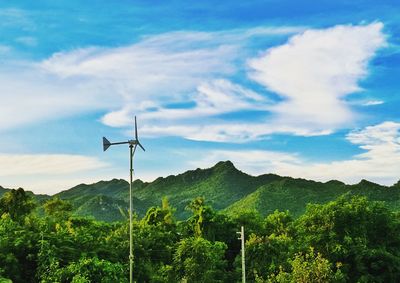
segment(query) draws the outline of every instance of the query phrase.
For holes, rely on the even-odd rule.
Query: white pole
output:
[[[245,243],[244,230],[244,226],[241,226],[241,241],[242,259],[242,282],[245,283],[246,281],[245,264]]]
[[[244,230],[244,226],[241,226],[241,231],[236,233],[239,234],[240,234],[240,238],[237,239],[241,240],[241,250],[242,268],[242,282],[245,283],[246,281],[245,263],[245,243]]]
[[[129,253],[130,271],[130,283],[133,283],[133,237],[132,232],[133,228],[132,219],[132,193],[133,173],[133,145],[131,144],[129,145],[130,149],[130,181],[129,202],[129,225],[130,249]]]

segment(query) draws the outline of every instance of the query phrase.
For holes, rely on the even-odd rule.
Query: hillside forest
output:
[[[400,215],[394,204],[384,200],[376,200],[370,192],[367,196],[357,193],[345,192],[331,199],[321,198],[321,202],[308,201],[303,210],[294,199],[286,204],[289,209],[261,209],[256,205],[239,205],[249,204],[251,200],[259,204],[266,204],[265,195],[272,197],[272,193],[253,195],[260,190],[255,188],[233,205],[214,207],[215,201],[208,201],[206,197],[200,196],[187,200],[183,212],[173,205],[168,197],[158,198],[158,205],[152,205],[143,213],[136,211],[133,224],[134,256],[134,278],[136,282],[241,282],[241,264],[240,241],[237,233],[243,225],[245,230],[246,282],[400,282]],[[108,221],[79,213],[73,198],[69,200],[60,196],[37,196],[20,189],[4,190],[0,202],[0,282],[128,282],[129,225],[125,208],[121,207],[121,219]],[[220,180],[226,169],[213,168],[202,181],[215,177],[215,169]],[[281,184],[273,189],[284,196],[287,192],[287,188]],[[290,183],[299,183],[298,188],[306,188],[304,181],[292,179]],[[307,192],[310,200],[319,194]],[[369,192],[374,189],[367,185],[364,192]],[[396,187],[386,189],[391,193],[395,193]],[[261,188],[265,188],[265,184],[258,183]],[[99,192],[99,183],[94,191]],[[363,190],[357,186],[356,192]]]

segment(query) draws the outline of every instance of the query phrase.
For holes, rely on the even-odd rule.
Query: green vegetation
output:
[[[189,171],[181,175],[158,179],[150,184],[137,180],[134,185],[134,206],[136,211],[133,223],[134,257],[134,277],[137,282],[240,282],[241,276],[240,242],[236,233],[244,224],[246,236],[246,275],[249,282],[400,282],[400,241],[399,182],[391,187],[381,186],[364,180],[355,185],[346,185],[336,180],[324,183],[273,175],[250,176],[238,170],[229,162],[221,162],[209,169]],[[80,185],[53,196],[35,195],[22,189],[13,190],[0,188],[0,282],[128,282],[129,225],[127,219],[128,182],[114,179],[90,185]]]
[[[157,206],[162,198],[166,197],[175,209],[175,217],[182,221],[191,215],[190,210],[184,209],[192,200],[200,196],[204,198],[216,210],[222,210],[232,216],[243,213],[243,210],[256,211],[265,216],[277,210],[289,210],[294,217],[298,217],[304,213],[308,203],[317,203],[322,204],[331,201],[344,194],[367,196],[371,200],[385,201],[388,206],[395,210],[400,210],[400,187],[399,183],[390,187],[378,185],[364,180],[355,185],[347,185],[338,181],[331,181],[324,183],[269,174],[261,175],[256,177],[248,175],[236,169],[230,161],[216,163],[214,167],[207,169],[198,169],[175,176],[157,179],[149,184],[138,180],[134,181],[134,197],[133,204],[135,212],[139,217],[143,217],[149,208]],[[61,199],[68,200],[72,205],[72,213],[77,216],[86,216],[93,217],[97,220],[112,222],[125,220],[128,211],[129,183],[124,180],[113,179],[88,185],[82,184],[55,195]],[[39,195],[31,195],[41,204],[51,196]],[[0,193],[10,191],[0,187]]]
[[[255,211],[245,211],[230,216],[221,211],[216,211],[200,197],[194,199],[185,207],[190,216],[184,221],[176,221],[174,208],[165,197],[159,206],[150,207],[143,217],[135,217],[133,225],[134,253],[134,279],[138,282],[241,282],[240,245],[236,233],[242,224],[246,225],[246,275],[249,282],[400,282],[400,214],[393,211],[382,202],[370,201],[365,197],[346,194],[333,201],[323,204],[309,204],[304,214],[296,218],[287,211],[275,211],[265,217]],[[0,200],[0,282],[128,282],[128,221],[109,223],[73,215],[71,203],[57,197],[47,200],[40,209],[32,196],[21,189],[7,191]]]

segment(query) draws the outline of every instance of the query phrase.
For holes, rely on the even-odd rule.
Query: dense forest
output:
[[[176,220],[175,209],[166,198],[159,200],[160,206],[151,206],[142,217],[135,216],[133,228],[134,250],[134,277],[137,282],[241,282],[240,244],[237,233],[242,225],[245,227],[246,271],[247,282],[400,282],[400,215],[379,201],[370,201],[366,197],[345,194],[324,204],[309,204],[302,215],[294,216],[287,211],[277,211],[264,215],[255,210],[244,210],[228,214],[224,210],[216,211],[201,196],[189,201],[185,208],[189,215],[186,219]],[[72,213],[73,207],[70,202],[55,197],[38,201],[22,189],[5,191],[0,201],[0,282],[128,282],[128,221],[104,222]]]
[[[143,218],[151,207],[159,205],[162,198],[167,197],[170,205],[174,207],[174,215],[177,220],[184,220],[191,216],[191,212],[185,208],[190,201],[200,196],[204,198],[208,204],[218,211],[223,211],[230,215],[240,214],[244,209],[258,211],[263,217],[277,210],[284,211],[289,210],[292,216],[296,218],[305,213],[307,203],[323,204],[336,199],[341,195],[346,194],[366,196],[370,201],[383,201],[391,210],[400,210],[400,181],[391,186],[385,186],[363,180],[353,185],[348,185],[336,180],[321,182],[271,174],[265,174],[257,176],[251,176],[237,169],[231,161],[220,161],[211,168],[191,170],[178,175],[172,175],[164,178],[160,177],[150,183],[137,180],[133,183],[133,197],[134,209],[139,218]],[[55,196],[72,204],[72,214],[79,216],[88,216],[98,220],[109,222],[124,221],[129,204],[129,183],[121,178],[89,184],[81,184],[52,196],[27,193],[31,195],[40,203]],[[11,190],[0,187],[0,197],[6,192]]]

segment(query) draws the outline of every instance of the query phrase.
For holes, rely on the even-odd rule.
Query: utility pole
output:
[[[112,143],[107,140],[107,138],[103,137],[103,151],[105,151],[112,145],[129,144],[130,152],[130,176],[129,199],[129,241],[130,243],[129,254],[130,276],[129,274],[130,283],[133,283],[133,233],[132,235],[133,225],[132,217],[133,211],[132,198],[132,194],[133,186],[132,188],[133,180],[133,175],[134,171],[133,166],[133,159],[137,145],[144,151],[145,151],[144,147],[140,144],[138,137],[137,128],[136,115],[135,117],[135,139],[122,142],[118,142]]]
[[[245,283],[246,281],[245,261],[245,241],[244,230],[244,226],[241,226],[241,232],[235,232],[241,236],[237,239],[241,240],[241,249],[242,273],[242,283]]]

